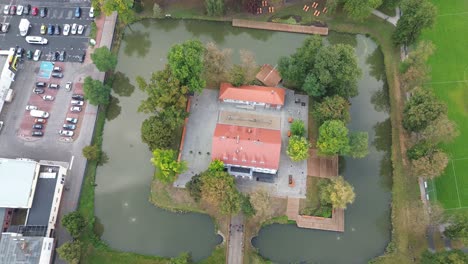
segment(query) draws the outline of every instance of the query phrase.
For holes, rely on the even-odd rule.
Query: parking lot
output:
[[[0,1],[1,7],[0,20],[0,24],[9,23],[9,28],[8,32],[0,34],[0,49],[6,49],[17,46],[33,51],[37,49],[42,50],[42,55],[41,60],[48,60],[52,59],[51,54],[57,51],[66,51],[66,56],[65,61],[69,61],[74,62],[78,61],[78,56],[84,53],[87,49],[88,37],[91,29],[90,25],[93,20],[89,15],[90,3],[86,1],[74,2],[63,1],[47,2],[48,6],[41,2],[36,2],[8,1]],[[47,7],[47,16],[43,18],[39,15],[35,16],[31,15],[5,15],[2,8],[6,5],[25,5],[30,3],[31,6],[40,8]],[[25,37],[19,35],[19,23],[22,18],[28,19],[31,25],[27,36],[40,36],[45,37],[48,41],[48,45],[36,45],[30,44],[25,41]],[[78,34],[74,35],[70,34],[67,36],[63,35],[63,24],[73,24],[84,25],[84,31],[82,35]],[[60,35],[40,35],[40,29],[43,23],[46,27],[50,24],[55,26],[59,25],[61,29]],[[79,5],[81,9],[81,14],[80,18],[75,18],[75,8]]]

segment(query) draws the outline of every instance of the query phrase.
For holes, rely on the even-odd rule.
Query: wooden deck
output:
[[[279,31],[290,32],[307,34],[328,35],[328,27],[307,26],[301,25],[293,25],[277,23],[256,21],[239,19],[232,19],[232,26],[236,27],[240,27],[258,29],[270,30],[275,31]]]
[[[322,157],[317,155],[317,149],[310,149],[310,153],[307,166],[308,168],[308,176],[327,178],[338,176],[338,156],[336,155],[332,157]]]

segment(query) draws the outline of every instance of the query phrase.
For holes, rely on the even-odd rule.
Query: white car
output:
[[[78,28],[77,33],[81,35],[82,33],[83,35],[84,27],[83,25],[82,25],[78,25]]]
[[[70,31],[70,25],[68,24],[64,24],[63,29],[63,35],[67,35],[65,36],[69,35]]]
[[[26,108],[27,111],[33,110],[37,110],[39,108],[37,106],[31,105],[27,105]]]
[[[79,26],[75,23],[74,23],[71,28],[71,34],[75,35],[77,32],[77,28]]]
[[[33,57],[34,62],[35,61],[39,61],[41,54],[41,50],[35,50]]]
[[[44,95],[43,98],[44,101],[53,101],[54,99],[54,97],[50,95]]]
[[[0,121],[0,132],[2,130],[4,123],[3,121]]]
[[[4,8],[3,12],[6,16],[7,15],[9,14],[10,6],[9,5],[5,5]]]
[[[83,106],[84,102],[82,101],[76,100],[72,100],[71,103],[71,105],[78,106]]]
[[[77,124],[78,122],[78,118],[67,117],[66,119],[67,123]]]
[[[71,137],[75,134],[74,133],[73,131],[65,130],[59,130],[59,135],[64,136]]]
[[[89,12],[89,16],[90,18],[94,18],[94,7],[91,7]]]
[[[72,82],[70,81],[66,83],[65,88],[67,91],[71,91],[72,87]]]
[[[82,108],[78,106],[72,106],[70,109],[71,112],[81,112]]]
[[[16,11],[16,15],[20,16],[21,15],[22,15],[24,10],[24,6],[22,5],[18,5]]]

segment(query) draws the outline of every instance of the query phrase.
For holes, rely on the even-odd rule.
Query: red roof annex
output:
[[[222,124],[217,124],[215,129],[212,144],[212,159],[218,159],[227,164],[249,167],[257,167],[277,170],[279,165],[281,146],[281,135],[279,130],[275,130],[258,128],[251,128],[247,127]]]
[[[262,103],[273,105],[284,105],[285,97],[285,91],[283,88],[273,87],[255,86],[255,85],[235,87],[228,83],[221,83],[219,95],[219,100],[232,100],[253,102]]]

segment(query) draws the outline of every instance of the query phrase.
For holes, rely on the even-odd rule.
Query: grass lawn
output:
[[[438,15],[435,26],[423,34],[423,39],[432,41],[436,47],[436,51],[429,61],[432,71],[432,77],[430,85],[437,95],[448,104],[448,116],[458,124],[461,134],[454,142],[444,146],[450,156],[451,160],[444,174],[435,180],[436,198],[445,208],[456,212],[460,208],[468,213],[468,106],[468,37],[466,33],[468,22],[468,0],[453,0],[449,1],[437,0],[431,0],[438,7]]]

